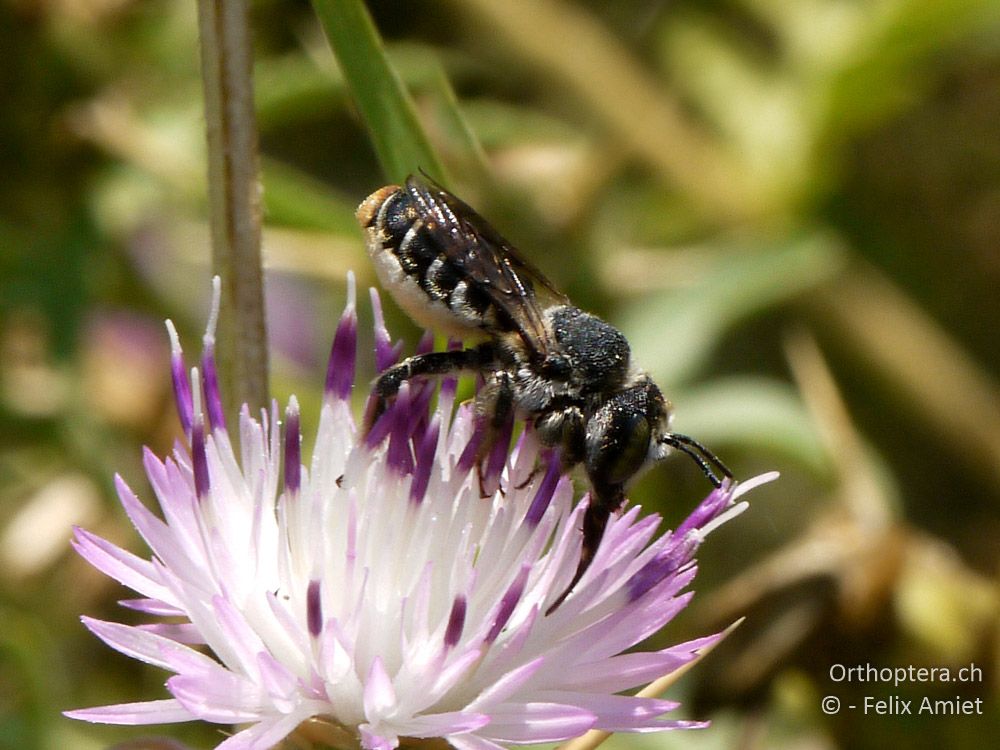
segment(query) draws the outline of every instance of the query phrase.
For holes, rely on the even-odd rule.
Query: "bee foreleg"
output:
[[[382,373],[375,382],[373,393],[365,418],[365,434],[367,435],[377,420],[386,410],[389,402],[396,396],[402,383],[414,378],[438,377],[465,371],[480,371],[495,360],[492,344],[486,343],[471,349],[433,352],[413,356],[406,359]]]
[[[547,609],[545,614],[549,615],[558,608],[579,582],[590,566],[603,536],[610,514],[624,503],[624,494],[620,489],[615,495],[609,498],[600,497],[593,493],[583,519],[583,537],[579,562],[573,577],[568,586],[553,604]]]

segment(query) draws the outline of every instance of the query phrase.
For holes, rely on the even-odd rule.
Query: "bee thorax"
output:
[[[572,306],[562,305],[546,309],[546,317],[552,327],[559,349],[555,356],[550,356],[550,369],[555,371],[562,370],[577,383],[584,395],[615,389],[625,381],[630,368],[630,348],[624,335],[614,327],[597,317]],[[557,377],[558,372],[553,372],[553,377]]]

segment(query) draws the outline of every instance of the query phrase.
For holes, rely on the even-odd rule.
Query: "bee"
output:
[[[581,554],[570,585],[546,611],[550,614],[569,595],[591,564],[610,515],[624,505],[626,488],[645,469],[676,450],[691,458],[716,488],[734,475],[713,453],[693,438],[671,431],[672,407],[648,374],[633,364],[629,343],[621,332],[603,320],[572,305],[554,286],[471,207],[436,184],[411,175],[402,187],[391,185],[378,189],[362,202],[355,215],[365,232],[367,248],[381,284],[417,323],[461,339],[479,338],[482,343],[463,349],[416,354],[383,372],[374,385],[374,407],[365,419],[368,431],[405,381],[468,372],[480,374],[484,381],[475,398],[476,413],[486,416],[487,429],[494,437],[513,415],[532,427],[541,445],[556,449],[565,470],[583,464],[592,494],[583,521]]]

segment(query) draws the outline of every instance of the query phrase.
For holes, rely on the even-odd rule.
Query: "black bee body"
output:
[[[731,478],[731,474],[719,460],[695,440],[670,432],[671,407],[651,378],[632,364],[629,345],[622,333],[602,320],[573,306],[472,208],[442,189],[410,176],[403,187],[387,186],[367,197],[356,213],[366,233],[367,245],[381,283],[416,322],[457,337],[484,339],[479,345],[460,351],[435,352],[411,357],[383,373],[377,381],[375,411],[368,416],[368,429],[405,380],[468,371],[483,374],[486,383],[476,396],[476,407],[496,433],[513,414],[530,422],[542,444],[559,449],[561,461],[568,467],[583,463],[592,489],[591,502],[585,515],[581,559],[572,583],[547,611],[551,612],[571,591],[591,563],[611,512],[618,510],[625,500],[625,488],[644,468],[664,458],[674,448],[692,457],[716,486],[721,483],[712,468]],[[552,300],[543,305],[540,295]]]

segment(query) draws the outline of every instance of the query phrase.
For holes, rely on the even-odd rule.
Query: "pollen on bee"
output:
[[[400,190],[399,186],[393,185],[387,185],[375,191],[362,201],[356,210],[355,215],[358,222],[364,228],[372,227],[381,206],[390,195]]]

